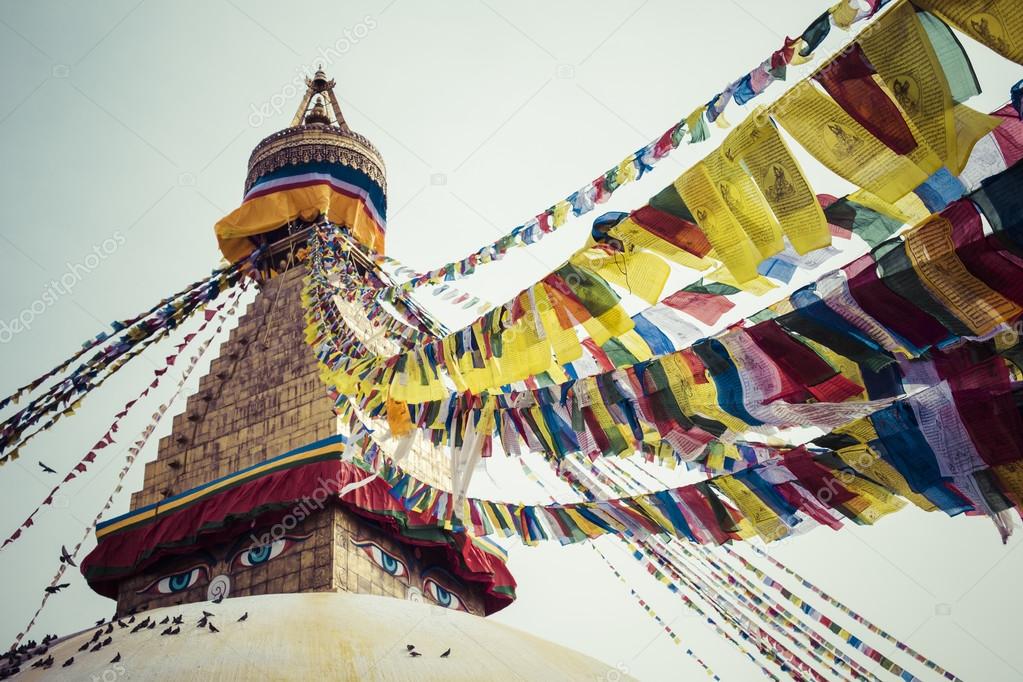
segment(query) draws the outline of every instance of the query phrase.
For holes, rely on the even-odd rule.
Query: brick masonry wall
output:
[[[314,355],[304,341],[304,316],[299,297],[306,268],[302,265],[268,282],[234,328],[182,413],[174,417],[172,433],[160,441],[156,460],[146,464],[143,488],[132,495],[132,510],[200,485],[337,432],[337,421],[320,379]],[[244,565],[257,533],[222,539],[190,554],[165,559],[119,585],[118,613],[210,599],[210,582],[220,577],[230,582],[229,596],[340,590],[430,601],[432,584],[440,585],[458,597],[464,609],[482,615],[484,602],[479,588],[461,583],[445,569],[446,561],[437,550],[422,549],[402,543],[356,515],[334,504],[302,520],[287,534],[279,555],[259,565]],[[446,486],[450,479],[448,462],[427,443],[418,443],[404,464],[412,473],[436,485]],[[405,567],[392,573],[393,561],[380,565],[383,554],[374,551],[374,545]],[[167,593],[172,582],[187,587]]]

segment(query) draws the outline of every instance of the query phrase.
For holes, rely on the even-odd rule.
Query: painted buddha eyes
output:
[[[185,591],[196,584],[203,577],[208,575],[206,565],[199,565],[183,572],[170,575],[160,578],[138,592],[138,594],[173,594]]]
[[[424,582],[424,591],[435,603],[445,608],[462,611],[468,611],[461,598],[451,591],[445,588],[431,578],[427,578]]]
[[[408,581],[409,574],[407,566],[404,562],[388,552],[374,542],[370,541],[360,541],[352,540],[353,544],[363,550],[369,556],[371,560],[386,572],[391,575],[399,578],[403,578]]]
[[[235,555],[232,564],[238,566],[251,567],[265,563],[278,556],[292,543],[288,538],[281,538],[268,544],[261,545],[244,550]]]

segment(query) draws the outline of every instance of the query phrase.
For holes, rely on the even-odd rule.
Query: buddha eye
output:
[[[143,589],[138,591],[137,594],[173,594],[185,591],[196,584],[200,578],[207,574],[207,567],[204,565],[200,565],[182,572],[162,577],[151,583]]]
[[[374,542],[370,541],[357,541],[353,539],[352,543],[361,549],[369,556],[372,561],[386,572],[394,577],[407,579],[409,574],[406,564],[401,560],[388,552]]]
[[[462,611],[467,611],[462,599],[458,595],[442,586],[431,578],[427,578],[424,582],[424,592],[437,604],[445,608]]]

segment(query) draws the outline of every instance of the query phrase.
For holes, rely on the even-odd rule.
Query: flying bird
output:
[[[236,621],[238,622],[242,622],[248,619],[248,613],[246,612]]]
[[[64,583],[53,586],[49,586],[45,588],[45,591],[50,594],[54,594],[69,586],[69,583]]]
[[[119,652],[118,652],[112,660],[111,658],[110,664],[120,662],[121,658],[121,656]]]
[[[36,462],[41,468],[44,473],[57,473],[55,469],[51,468],[41,461]]]
[[[65,563],[73,567],[78,567],[73,558],[64,545],[62,545],[61,549],[61,553],[60,562]],[[101,623],[97,623],[98,626]]]
[[[440,655],[441,658],[447,658],[450,654],[451,653],[451,649],[449,647],[446,651],[441,654]]]

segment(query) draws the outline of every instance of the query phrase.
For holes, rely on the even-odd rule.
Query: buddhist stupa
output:
[[[610,668],[604,663],[484,618],[514,601],[516,588],[501,547],[463,531],[440,528],[423,514],[405,510],[388,492],[383,482],[352,463],[347,451],[353,437],[320,382],[316,358],[306,343],[300,285],[308,272],[301,255],[311,228],[320,220],[345,227],[358,260],[353,271],[367,278],[383,278],[371,254],[382,252],[386,199],[384,164],[373,144],[348,128],[333,88],[321,69],[311,79],[291,126],[262,140],[250,156],[243,206],[218,224],[217,237],[225,257],[232,261],[255,256],[251,275],[261,289],[160,445],[156,459],[146,465],[143,488],[131,496],[130,512],[97,525],[97,547],[80,565],[91,588],[117,602],[114,615],[98,626],[38,647],[22,666],[18,679],[418,680],[547,679],[600,679]],[[401,465],[423,481],[442,487],[450,480],[449,462],[426,445],[414,444]],[[339,300],[339,311],[356,332],[369,328],[363,311]],[[30,664],[40,656],[54,656],[54,664],[34,670]]]

